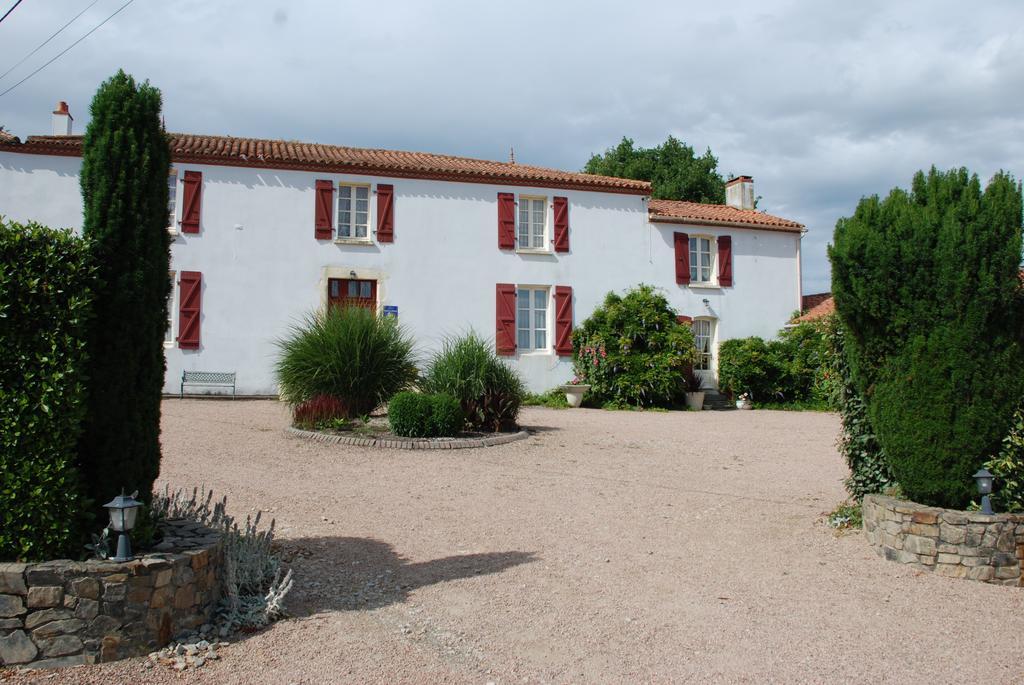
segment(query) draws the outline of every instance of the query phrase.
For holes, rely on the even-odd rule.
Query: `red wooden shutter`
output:
[[[731,236],[721,236],[717,238],[718,252],[718,261],[719,273],[718,277],[719,285],[725,287],[733,286],[732,253]]]
[[[179,325],[178,344],[180,348],[189,349],[198,349],[200,345],[200,331],[202,276],[200,272],[182,271],[180,275],[179,310]]]
[[[387,242],[389,243],[394,241],[393,201],[393,185],[389,184],[377,184],[377,238],[378,242]]]
[[[201,212],[202,172],[190,171],[185,171],[183,178],[183,206],[181,224],[182,233],[199,233]]]
[[[568,199],[565,197],[553,197],[554,219],[554,248],[556,252],[569,252],[569,230]]]
[[[315,184],[315,240],[330,240],[333,236],[333,205],[334,183],[329,180],[317,180]]]
[[[516,290],[514,284],[506,284],[498,283],[496,287],[496,332],[495,341],[497,354],[507,356],[516,354]]]
[[[677,284],[687,285],[691,282],[690,273],[689,234],[676,232],[674,235],[675,265],[676,279]]]
[[[515,196],[511,193],[498,193],[498,241],[499,249],[514,249],[515,245]]]
[[[692,321],[693,321],[692,317],[684,315],[679,315],[676,317],[678,323],[688,325],[692,325]]]
[[[573,352],[572,334],[573,324],[572,288],[568,286],[555,286],[555,352],[561,356],[571,356]]]

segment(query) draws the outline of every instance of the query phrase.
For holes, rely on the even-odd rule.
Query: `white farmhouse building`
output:
[[[426,355],[446,336],[472,329],[494,338],[498,352],[519,368],[531,391],[544,391],[572,378],[570,332],[611,292],[646,283],[659,287],[681,314],[691,318],[706,355],[703,364],[707,385],[714,386],[718,341],[752,335],[772,337],[801,305],[801,224],[754,211],[752,180],[743,176],[729,182],[727,206],[651,200],[649,183],[442,155],[215,136],[172,134],[171,204],[168,223],[173,236],[172,266],[175,289],[169,312],[165,392],[177,393],[182,371],[236,371],[238,394],[275,395],[275,341],[303,314],[333,301],[356,302],[396,316],[411,332]],[[79,182],[82,137],[71,134],[71,119],[63,102],[53,114],[53,135],[18,139],[0,132],[0,216],[79,230],[83,219]]]

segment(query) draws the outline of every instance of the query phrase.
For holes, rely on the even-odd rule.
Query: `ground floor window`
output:
[[[174,339],[175,307],[174,307],[176,291],[176,271],[170,271],[169,276],[171,285],[167,301],[167,323],[164,341],[166,345],[173,345]]]
[[[713,371],[712,349],[713,331],[713,321],[706,319],[695,319],[692,324],[692,328],[698,353],[698,356],[693,369],[700,371]]]
[[[377,282],[373,280],[347,279],[329,279],[328,288],[328,301],[331,306],[359,306],[376,310]]]
[[[543,350],[547,349],[548,306],[549,292],[547,288],[541,288],[519,287],[517,291],[517,345],[520,350]]]

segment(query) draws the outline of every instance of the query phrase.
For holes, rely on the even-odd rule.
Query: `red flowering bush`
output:
[[[591,385],[591,394],[600,401],[634,406],[665,406],[677,402],[685,391],[685,373],[697,357],[693,335],[689,326],[677,322],[677,315],[664,296],[648,285],[640,285],[623,295],[609,293],[604,302],[573,334],[574,352],[574,369],[580,383]]]

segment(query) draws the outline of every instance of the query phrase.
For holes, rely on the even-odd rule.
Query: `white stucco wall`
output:
[[[172,268],[203,273],[201,348],[195,351],[168,347],[165,391],[177,392],[182,370],[237,371],[239,394],[274,394],[274,343],[292,322],[324,302],[327,275],[346,278],[352,270],[361,278],[378,279],[378,304],[399,306],[399,321],[412,332],[424,357],[446,336],[473,328],[489,338],[495,334],[495,283],[574,287],[574,321],[581,322],[610,290],[623,290],[642,281],[662,288],[679,311],[692,317],[707,316],[716,318],[716,341],[750,335],[773,337],[799,305],[798,234],[648,223],[645,199],[638,196],[525,187],[184,164],[174,164],[179,171],[194,170],[203,172],[201,233],[176,236],[172,249]],[[0,214],[18,220],[81,229],[81,203],[78,186],[79,159],[0,152]],[[366,246],[344,245],[314,240],[314,180],[394,184],[395,243]],[[550,198],[556,194],[570,198],[571,251],[565,254],[527,255],[497,249],[497,192],[547,196],[551,226]],[[675,285],[672,232],[733,236],[733,288],[693,288]],[[548,389],[572,377],[571,360],[548,353],[520,353],[513,360],[533,392]],[[371,197],[371,229],[375,224],[376,201]]]

